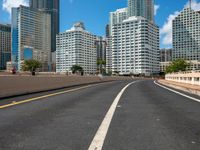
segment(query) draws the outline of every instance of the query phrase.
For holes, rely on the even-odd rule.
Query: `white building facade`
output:
[[[126,8],[120,8],[122,9],[118,9],[114,12],[110,12],[110,35],[112,35],[112,28],[114,24],[121,23],[122,21],[127,19],[128,17],[128,9]]]
[[[200,61],[200,12],[192,10],[191,8],[185,8],[173,21],[173,51],[172,56],[173,60],[180,59],[188,60],[189,61]]]
[[[108,62],[112,62],[112,73],[122,75],[143,75],[148,76],[160,73],[159,72],[159,28],[154,22],[154,0],[128,0],[128,8],[119,9],[114,12],[110,12],[110,39],[107,50],[111,50],[112,59],[111,61],[109,55],[107,56]]]
[[[57,35],[56,54],[56,72],[59,73],[71,73],[71,67],[74,65],[80,65],[83,69],[85,74],[95,74],[97,69],[97,52],[95,44],[96,38],[96,36],[86,31],[84,26],[83,23],[76,23],[71,29]]]
[[[112,28],[112,71],[115,75],[115,73],[122,75],[129,75],[131,74],[136,75],[141,74],[147,76],[154,74],[157,74],[159,71],[159,28],[154,24],[145,18],[141,17],[129,17],[129,19],[125,20],[121,23],[115,24]]]

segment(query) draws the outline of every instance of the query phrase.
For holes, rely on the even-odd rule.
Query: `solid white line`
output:
[[[155,80],[154,82],[155,84],[163,88],[175,93],[190,99],[196,101],[196,102],[200,102],[200,99],[195,98],[182,93],[169,88],[165,86],[158,84]]]
[[[89,148],[87,149],[90,150],[101,150],[103,146],[104,142],[106,136],[112,119],[114,114],[119,101],[125,90],[132,84],[137,82],[139,81],[135,81],[131,83],[130,83],[123,88],[117,96],[113,102],[106,115],[103,120],[92,141]]]

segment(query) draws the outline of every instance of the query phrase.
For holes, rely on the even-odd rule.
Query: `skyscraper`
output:
[[[106,39],[100,36],[98,36],[95,42],[96,49],[97,53],[97,60],[101,60],[106,61],[106,48],[107,42],[106,44]]]
[[[128,17],[127,12],[127,8],[120,8],[122,9],[118,9],[114,12],[110,12],[110,33],[112,36],[112,28],[114,24],[121,23],[122,21],[127,19]]]
[[[136,16],[140,16],[144,17],[150,21],[152,21],[153,23],[154,19],[154,0],[128,0],[128,17]]]
[[[11,57],[11,26],[9,25],[4,24],[0,24],[0,70],[2,70],[6,69],[6,62],[10,61]]]
[[[20,7],[16,8],[12,8],[12,24],[11,28],[12,36],[12,64],[17,70],[21,70],[21,64],[24,60],[29,59],[34,59],[40,61],[42,64],[42,71],[48,71],[49,69],[50,58],[51,48],[51,40],[50,36],[51,30],[51,18],[50,14],[27,7],[21,5]]]
[[[173,54],[172,56],[173,60],[179,59],[183,59],[191,61],[196,61],[196,60],[200,61],[200,17],[200,13],[199,11],[195,11],[190,8],[185,8],[173,21]]]
[[[67,73],[65,72],[71,73],[71,67],[76,64],[81,66],[86,74],[94,74],[96,73],[97,65],[97,52],[95,44],[96,39],[98,38],[94,35],[85,30],[84,24],[81,22],[79,22],[75,24],[74,25],[71,29],[57,35],[57,40],[56,61],[56,72],[61,73]]]
[[[110,13],[110,23],[111,35],[110,39],[108,43],[108,49],[112,54],[112,60],[108,59],[111,57],[107,57],[107,61],[112,63],[112,74],[128,75],[133,74],[137,75],[141,74],[147,76],[159,73],[159,30],[158,26],[154,24],[154,0],[128,0],[128,8],[118,9],[117,11]],[[109,65],[106,69],[109,70]]]
[[[41,11],[46,12],[51,14],[51,50],[52,52],[56,51],[56,34],[60,33],[59,32],[59,10],[60,12],[59,1],[61,0],[30,0],[30,7],[33,8],[37,9]]]
[[[129,74],[139,75],[139,74],[147,76],[155,74],[159,72],[159,28],[151,22],[146,19],[142,17],[129,17],[129,19],[125,20],[121,23],[115,24],[112,29],[113,36],[112,37],[112,69],[113,73],[118,73],[121,75],[131,75]]]

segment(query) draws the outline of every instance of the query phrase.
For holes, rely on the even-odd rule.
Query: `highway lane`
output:
[[[4,109],[0,109],[0,150],[69,150],[83,150],[88,148],[91,141],[96,132],[97,129],[114,99],[120,90],[129,82],[125,81],[126,82],[116,82],[100,84],[96,86],[68,93],[46,98],[40,100],[27,103],[10,107]]]
[[[126,85],[133,81],[125,81],[123,82],[118,82],[106,83],[68,93],[45,98],[40,100],[26,103],[10,107],[4,109],[0,109],[0,150],[83,150],[87,150],[92,142],[94,137],[111,105],[118,94]],[[152,80],[144,80],[132,84],[125,90],[118,104],[106,136],[103,146],[103,150],[200,150],[200,103],[196,102],[155,85]]]
[[[121,99],[119,103],[120,107],[118,108],[113,119],[104,144],[103,150],[170,150],[200,150],[200,103],[191,100],[182,96],[169,91],[158,86],[153,83],[153,81],[143,81],[134,84],[129,87],[124,94]]]

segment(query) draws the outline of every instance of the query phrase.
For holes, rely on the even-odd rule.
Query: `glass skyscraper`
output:
[[[128,0],[128,17],[137,16],[142,16],[149,20],[153,22],[154,20],[154,0]]]
[[[51,50],[52,52],[56,51],[56,34],[60,33],[59,32],[59,11],[60,7],[59,6],[59,1],[61,0],[30,0],[30,7],[33,8],[37,9],[41,11],[46,12],[51,14]]]
[[[6,64],[9,60],[10,62],[11,56],[11,26],[7,24],[0,24],[0,70],[5,70],[6,68]]]
[[[14,67],[18,70],[21,70],[21,65],[26,58],[27,58],[27,51],[29,51],[28,54],[32,55],[28,57],[40,61],[42,64],[42,71],[48,71],[49,69],[50,58],[51,48],[51,39],[50,35],[51,31],[51,18],[50,14],[30,8],[30,7],[21,6],[17,8],[12,8],[12,23],[11,27],[12,43],[12,48],[11,52],[12,56],[11,58],[13,67]]]

